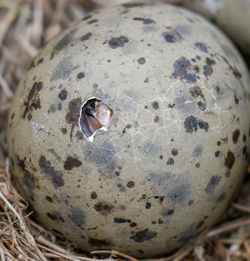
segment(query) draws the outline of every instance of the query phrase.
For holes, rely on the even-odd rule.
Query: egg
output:
[[[244,52],[249,55],[250,53],[250,0],[242,0],[238,1],[232,0],[181,0],[182,4],[187,7],[211,19],[229,35],[231,39],[235,41],[242,50]]]
[[[29,202],[37,221],[53,232],[60,238],[71,241],[77,248],[88,252],[97,249],[115,249],[140,258],[148,258],[163,255],[183,245],[194,237],[218,222],[239,189],[246,169],[249,147],[249,75],[241,56],[228,38],[210,23],[200,16],[184,9],[166,4],[128,3],[94,11],[68,28],[45,45],[31,64],[20,83],[11,108],[8,126],[8,147],[11,171],[18,189]]]

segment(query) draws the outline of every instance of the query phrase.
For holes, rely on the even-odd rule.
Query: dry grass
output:
[[[92,261],[105,258],[110,260],[118,258],[136,261],[137,259],[114,250],[106,251],[94,251],[89,256],[77,254],[69,245],[59,241],[49,232],[31,219],[32,213],[27,212],[28,204],[17,192],[11,183],[11,178],[9,173],[6,146],[6,125],[8,112],[12,98],[18,83],[26,68],[41,46],[59,32],[72,21],[79,19],[88,11],[98,6],[111,4],[115,0],[62,0],[58,1],[46,0],[0,0],[0,127],[0,260],[88,260]],[[157,261],[198,260],[245,260],[250,261],[250,193],[249,189],[250,181],[250,170],[249,168],[242,191],[237,200],[224,216],[219,226],[208,231],[186,247],[167,257],[159,259]],[[179,0],[169,0],[174,3]]]

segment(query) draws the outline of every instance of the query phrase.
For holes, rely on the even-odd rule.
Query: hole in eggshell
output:
[[[93,142],[94,136],[95,134],[98,130],[102,130],[107,131],[107,129],[110,123],[110,121],[113,115],[113,110],[107,105],[102,101],[95,97],[92,97],[89,99],[82,105],[80,114],[79,123],[80,128],[83,133],[85,137],[88,141]]]

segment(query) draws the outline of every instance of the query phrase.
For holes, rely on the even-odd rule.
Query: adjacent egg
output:
[[[227,33],[241,48],[246,54],[250,54],[250,0],[182,0],[183,5],[204,15],[211,19]]]
[[[246,167],[249,148],[249,75],[241,56],[224,34],[200,16],[181,8],[165,4],[141,4],[130,3],[95,11],[57,36],[43,48],[28,69],[19,86],[10,112],[8,138],[10,168],[18,187],[33,209],[39,222],[51,230],[59,237],[68,239],[77,247],[86,251],[97,249],[116,249],[140,258],[162,255],[179,247],[198,234],[217,222],[240,187]]]

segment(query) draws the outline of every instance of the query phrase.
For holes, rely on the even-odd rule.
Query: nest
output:
[[[8,162],[6,146],[6,129],[8,112],[12,98],[18,83],[27,67],[42,45],[58,33],[68,24],[83,17],[85,13],[97,7],[119,2],[124,2],[124,0],[53,0],[1,0],[0,5],[0,121],[0,260],[86,260],[91,261],[103,259],[125,259],[133,261],[137,259],[115,250],[95,251],[89,254],[77,253],[70,244],[60,241],[50,232],[32,220],[32,213],[28,209],[28,204],[15,189],[12,184],[10,174],[8,170]],[[250,168],[249,168],[245,178],[244,185],[239,196],[221,220],[220,224],[200,236],[183,248],[168,256],[156,260],[162,261],[179,260],[189,261],[194,260],[250,260]],[[180,2],[177,0],[168,0],[168,2]]]

